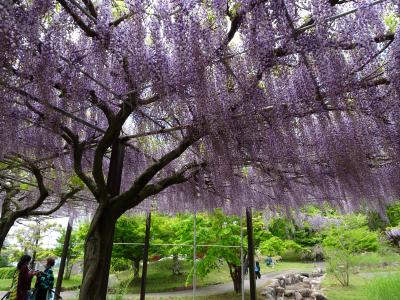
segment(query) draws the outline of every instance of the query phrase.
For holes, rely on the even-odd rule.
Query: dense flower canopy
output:
[[[400,50],[399,29],[395,33],[400,11],[396,0],[286,0],[266,1],[194,0],[138,1],[134,0],[100,1],[7,0],[0,3],[0,136],[1,142],[0,159],[15,152],[33,159],[48,159],[66,169],[75,169],[97,199],[101,197],[91,183],[95,182],[101,188],[103,175],[99,175],[99,168],[106,176],[111,142],[106,139],[115,132],[126,143],[122,191],[128,191],[136,179],[174,149],[180,152],[150,178],[148,182],[157,182],[179,170],[189,176],[158,195],[158,205],[165,210],[177,210],[191,207],[195,203],[198,208],[221,206],[231,210],[243,206],[295,206],[308,201],[327,201],[349,209],[366,201],[377,206],[400,196],[399,143]],[[158,193],[148,192],[149,198]]]

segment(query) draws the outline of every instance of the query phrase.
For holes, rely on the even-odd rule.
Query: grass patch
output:
[[[77,289],[80,287],[81,281],[81,275],[78,275],[74,276],[70,276],[72,277],[68,280],[65,280],[64,278],[62,286],[63,288],[68,290]],[[8,291],[11,286],[12,280],[13,279],[0,279],[0,290],[3,291]],[[34,287],[35,281],[35,279],[32,280],[32,285],[30,286]],[[55,283],[57,279],[58,278],[55,278]]]
[[[396,254],[384,255],[380,255],[377,253],[364,253],[366,254],[358,255],[352,258],[352,264],[356,266],[360,269],[370,269],[375,268],[373,269],[384,267],[382,268],[391,267],[398,268],[400,265],[400,255]]]
[[[241,300],[242,298],[241,294],[237,294],[233,292],[232,293],[228,293],[211,296],[196,296],[196,300]],[[148,295],[146,295],[146,299],[149,300],[157,300],[161,299],[166,300],[191,300],[194,298],[191,296],[187,296],[181,297],[177,296],[169,297],[161,297],[163,298],[156,297],[152,297]],[[117,300],[124,299],[124,300],[128,299],[128,298],[121,296],[108,296],[107,299],[110,300]],[[136,300],[141,299],[137,296],[129,296],[129,300]],[[247,291],[245,294],[245,299],[248,300],[250,299],[250,295]]]
[[[11,287],[12,279],[0,279],[0,290],[2,291],[6,291]]]
[[[399,272],[394,274],[390,274],[386,276],[380,276],[369,282],[369,283],[365,288],[365,296],[368,296],[368,300],[379,300],[383,299],[400,300],[400,276]]]
[[[191,288],[191,281],[188,286],[185,286],[186,280],[192,266],[189,261],[182,261],[182,275],[172,275],[172,260],[168,259],[165,260],[149,263],[148,267],[146,292],[158,292],[182,290]],[[231,280],[227,266],[225,264],[221,266],[220,270],[215,270],[203,278],[196,278],[197,286],[201,287],[202,286],[217,284],[227,282]],[[132,281],[132,271],[125,271],[115,274],[123,287],[128,285],[126,284]],[[129,285],[127,289],[128,293],[140,293],[140,280]]]
[[[185,286],[186,280],[192,266],[189,261],[182,261],[182,275],[172,275],[172,260],[168,259],[165,260],[149,263],[148,270],[146,291],[150,293],[155,292],[177,291],[178,290],[191,289],[191,280],[187,286]],[[196,286],[200,287],[218,284],[222,283],[231,282],[228,266],[222,262],[220,268],[213,271],[203,278],[197,277],[196,280]],[[288,270],[310,271],[314,268],[314,264],[310,263],[294,262],[280,262],[273,268],[261,265],[261,273],[264,274]],[[135,294],[140,292],[140,281],[129,284],[132,280],[132,271],[124,271],[116,274],[116,276],[120,282],[120,288],[130,294]]]
[[[369,277],[366,277],[361,274],[350,274],[350,285],[347,287],[342,287],[333,276],[329,275],[326,276],[323,282],[323,287],[329,300],[381,300],[385,299],[389,300],[400,300],[400,293],[398,292],[400,289],[400,273],[396,272],[391,274],[380,270],[380,272],[374,272],[368,273]]]
[[[332,275],[327,275],[323,282],[323,287],[327,296],[328,300],[364,300],[366,299],[364,295],[363,290],[368,281],[368,280],[360,276],[356,275],[350,275],[350,285],[347,287],[342,287]]]

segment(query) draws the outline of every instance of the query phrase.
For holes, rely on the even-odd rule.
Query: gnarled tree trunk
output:
[[[137,259],[132,261],[132,266],[134,275],[133,280],[134,282],[139,280],[140,263],[140,260],[142,259]]]
[[[174,275],[180,275],[182,274],[181,269],[182,265],[180,261],[179,262],[179,258],[178,254],[173,254],[173,258],[172,273]]]
[[[0,221],[0,253],[3,246],[5,240],[9,232],[15,221],[15,219],[9,217],[9,218]]]
[[[105,300],[107,293],[109,273],[115,227],[117,216],[112,214],[112,210],[110,207],[100,206],[97,210],[95,215],[91,223],[85,244],[84,266],[83,279],[81,287],[79,299],[82,300]]]
[[[241,266],[239,266],[228,263],[229,269],[230,271],[230,275],[232,279],[234,287],[234,291],[237,293],[241,293],[242,284],[241,283],[242,280],[241,275]]]

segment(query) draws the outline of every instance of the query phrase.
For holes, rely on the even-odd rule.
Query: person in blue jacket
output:
[[[260,279],[261,277],[260,269],[260,265],[258,261],[256,261],[255,266],[255,270],[256,278]]]
[[[44,271],[39,273],[37,277],[36,286],[35,284],[36,292],[36,300],[46,300],[48,299],[48,295],[50,295],[50,290],[53,288],[54,284],[54,277],[52,268],[55,264],[55,260],[52,258],[48,258],[47,261]]]

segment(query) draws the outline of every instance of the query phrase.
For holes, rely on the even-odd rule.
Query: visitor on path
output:
[[[48,300],[51,292],[49,291],[53,288],[54,282],[54,277],[52,268],[55,264],[55,260],[52,258],[48,258],[46,262],[45,270],[42,272],[38,273],[36,282],[35,286],[36,290],[36,300]]]
[[[259,279],[261,278],[260,267],[260,265],[258,261],[257,260],[255,264],[255,268],[256,280],[257,278]]]
[[[17,265],[17,268],[14,274],[11,288],[9,293],[8,300],[29,300],[29,292],[32,278],[39,272],[37,271],[30,271],[28,265],[32,258],[28,255],[23,255]]]
[[[274,262],[272,258],[273,257],[268,256],[265,260],[266,266],[268,267],[272,267],[273,269],[274,265]]]

